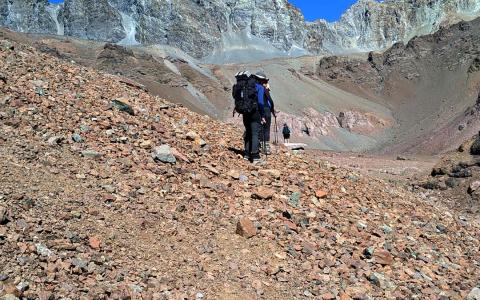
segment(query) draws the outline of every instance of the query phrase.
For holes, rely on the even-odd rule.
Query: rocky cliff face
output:
[[[433,0],[405,1],[389,0],[382,2],[378,2],[370,0],[360,0],[347,11],[337,23],[328,23],[322,20],[307,24],[308,39],[305,44],[308,49],[314,52],[325,51],[332,53],[351,52],[363,52],[373,50],[383,50],[398,42],[406,42],[415,36],[426,35],[435,32],[443,26],[447,26],[462,20],[472,20],[480,15],[480,0]]]
[[[26,0],[22,1],[0,0],[0,24],[6,26],[13,30],[22,32],[47,33],[54,33],[55,28],[55,24],[48,11],[49,4],[48,0]]]
[[[479,128],[478,97],[480,86],[480,19],[468,22],[460,22],[448,28],[442,29],[431,35],[413,38],[406,44],[398,43],[383,53],[370,52],[367,59],[362,60],[349,57],[332,56],[321,59],[316,70],[319,77],[323,80],[350,92],[371,99],[378,99],[382,102],[388,103],[395,115],[398,124],[394,131],[391,145],[381,148],[385,152],[435,154],[455,148],[464,140],[477,133]]]
[[[0,0],[0,23],[14,30],[24,32],[60,34],[82,38],[129,44],[165,44],[177,47],[195,57],[209,57],[211,62],[227,61],[244,56],[251,59],[284,55],[296,55],[309,53],[339,53],[365,51],[384,49],[399,41],[406,41],[417,35],[429,34],[437,30],[444,24],[450,24],[462,19],[472,19],[480,15],[480,0],[451,0],[385,1],[380,3],[372,0],[361,0],[347,11],[337,23],[331,23],[321,20],[311,23],[305,21],[300,11],[284,0],[267,0],[263,1],[243,0],[217,0],[207,1],[169,0],[98,0],[66,0],[61,6],[49,4],[47,0],[36,1],[30,0]]]

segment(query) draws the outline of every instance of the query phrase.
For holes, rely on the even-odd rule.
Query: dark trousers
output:
[[[272,115],[271,111],[269,107],[265,107],[264,109],[265,115],[266,124],[263,125],[260,129],[260,134],[259,132],[260,140],[261,142],[266,141],[266,142],[270,142],[271,124],[272,119]]]
[[[243,114],[243,121],[245,128],[244,140],[245,150],[245,155],[252,159],[256,159],[260,158],[259,151],[260,142],[259,135],[261,131],[261,120],[259,112],[255,112],[251,114]]]

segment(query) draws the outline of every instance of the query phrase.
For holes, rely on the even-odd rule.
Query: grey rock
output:
[[[357,224],[357,228],[360,230],[365,230],[369,227],[368,226],[365,222],[361,221],[358,221]]]
[[[53,253],[49,248],[44,245],[40,243],[38,243],[34,246],[36,246],[36,250],[38,254],[42,256],[49,257],[53,255]]]
[[[396,286],[389,278],[384,275],[380,273],[374,272],[376,273],[373,273],[368,277],[369,281],[381,288],[385,290],[392,290],[396,288]]]
[[[7,280],[8,278],[9,280],[9,276],[5,274],[0,274],[0,281],[2,282]]]
[[[133,284],[130,286],[133,292],[136,293],[142,293],[144,289],[140,286],[135,284]]]
[[[423,188],[431,190],[441,189],[440,183],[437,181],[431,180],[421,185]]]
[[[373,247],[369,247],[369,248],[364,249],[363,254],[365,257],[365,258],[369,259],[373,257],[374,251],[375,249]]]
[[[289,200],[289,205],[293,207],[299,207],[300,203],[301,193],[299,192],[293,192],[290,197]]]
[[[90,127],[86,125],[81,125],[80,127],[80,131],[84,133],[86,133],[90,131],[91,131]]]
[[[434,176],[439,176],[446,175],[448,172],[443,168],[433,168],[431,172],[431,176],[436,177]]]
[[[79,134],[78,133],[74,133],[72,136],[72,140],[77,143],[83,143],[84,141],[83,137]]]
[[[65,138],[62,136],[53,136],[49,138],[48,141],[47,141],[50,146],[56,146],[60,145]]]
[[[474,141],[470,149],[470,153],[473,155],[480,155],[480,134],[478,135]]]
[[[205,295],[201,292],[197,292],[195,296],[196,299],[199,300],[204,299],[205,297]]]
[[[152,157],[155,161],[159,161],[165,163],[169,163],[174,164],[176,163],[176,159],[172,152],[172,150],[169,145],[164,144],[160,146],[156,147],[152,153]]]
[[[471,194],[475,192],[479,189],[480,189],[480,181],[476,181],[472,182],[469,186],[468,193]]]
[[[6,208],[1,206],[0,207],[0,225],[3,225],[7,223],[8,221],[8,212]]]
[[[3,51],[8,50],[14,50],[14,46],[10,41],[6,40],[0,40],[0,49],[5,50]]]
[[[443,225],[442,224],[438,224],[437,226],[436,224],[436,229],[439,233],[443,233],[444,234],[448,232],[447,228]]]
[[[383,225],[381,228],[384,233],[387,234],[391,234],[393,231],[394,230],[390,227],[386,225]]]
[[[32,260],[29,257],[25,256],[20,256],[16,258],[17,263],[21,266],[23,266],[29,263]]]
[[[469,169],[463,169],[459,171],[449,174],[449,176],[456,178],[463,178],[472,177],[472,171]]]
[[[461,181],[460,179],[456,178],[448,178],[445,182],[446,186],[450,188],[454,188],[460,185]]]
[[[22,293],[26,291],[27,289],[28,291],[29,286],[28,282],[23,281],[21,282],[16,286],[17,290],[21,292]]]
[[[74,258],[73,260],[72,258],[72,265],[74,265],[74,266],[84,270],[87,268],[88,264],[89,263],[84,260],[78,258]]]
[[[471,292],[470,292],[466,298],[466,300],[480,300],[480,287],[477,287],[473,288]]]
[[[1,297],[0,296],[0,300],[19,300],[19,298],[12,294],[7,294]]]
[[[103,154],[98,152],[94,150],[85,150],[81,152],[81,154],[82,156],[88,158],[98,158],[102,157]]]
[[[112,106],[119,110],[120,111],[125,112],[132,116],[135,115],[133,108],[128,104],[121,100],[116,99],[111,101],[112,105]]]

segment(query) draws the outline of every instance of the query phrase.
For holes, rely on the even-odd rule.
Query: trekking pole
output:
[[[274,123],[275,129],[274,129],[275,131],[274,140],[273,144],[277,145],[278,141],[278,131],[276,118],[274,115]]]
[[[266,138],[265,129],[266,125],[264,124],[262,124],[263,140],[263,148],[265,155],[265,160],[267,160],[268,156],[267,149],[266,144],[267,146]]]

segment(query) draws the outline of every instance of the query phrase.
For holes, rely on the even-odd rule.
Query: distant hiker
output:
[[[308,126],[305,124],[303,129],[301,130],[306,134],[308,135],[306,136],[310,136],[310,132]]]
[[[243,123],[245,128],[244,139],[244,159],[252,161],[255,163],[261,162],[259,151],[260,145],[259,132],[260,134],[261,124],[265,121],[260,112],[258,101],[258,88],[257,79],[255,76],[251,76],[249,72],[240,72],[236,74],[236,83],[232,89],[232,95],[235,101],[235,107],[234,112],[241,114],[243,118]]]
[[[260,79],[265,91],[264,96],[264,109],[265,123],[263,126],[264,133],[260,133],[260,138],[261,142],[265,143],[265,148],[266,154],[271,154],[270,140],[271,130],[272,118],[272,114],[276,119],[275,112],[274,103],[270,93],[270,87],[268,78],[264,79],[264,80]]]
[[[290,129],[286,123],[283,126],[282,135],[283,133],[284,141],[285,143],[289,143],[290,136],[291,132]]]

